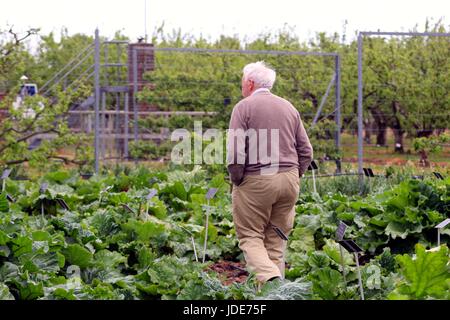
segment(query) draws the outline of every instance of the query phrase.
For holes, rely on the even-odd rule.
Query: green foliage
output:
[[[8,212],[9,210],[9,204],[7,198],[7,194],[3,192],[0,195],[0,212]]]
[[[412,253],[411,246],[435,238],[434,224],[445,217],[448,206],[448,180],[406,180],[389,190],[363,198],[358,196],[302,194],[296,207],[297,215],[288,244],[286,277],[291,281],[269,283],[257,292],[254,278],[249,277],[246,282],[224,285],[216,274],[207,270],[209,262],[221,259],[238,260],[242,258],[234,230],[229,185],[222,174],[211,176],[199,166],[190,171],[155,172],[142,168],[131,170],[117,167],[111,174],[84,180],[75,172],[56,171],[46,175],[40,181],[18,181],[9,179],[7,190],[16,200],[8,210],[0,213],[0,297],[24,299],[359,299],[355,262],[350,254],[344,251],[343,256],[346,270],[347,288],[343,280],[340,249],[334,238],[338,221],[343,219],[349,226],[345,238],[355,238],[358,244],[376,256],[361,268],[367,299],[382,299],[399,297],[448,299],[445,295],[448,271],[444,261],[448,261],[448,250],[443,246],[439,252],[427,252],[418,247],[415,259],[397,252]],[[206,265],[195,261],[192,239],[195,244],[198,257],[203,254],[205,211],[209,211],[209,222]],[[207,204],[205,195],[209,187],[219,188],[216,196]],[[51,202],[63,197],[71,209],[65,210]],[[38,192],[42,180],[49,181],[49,186],[45,193]],[[151,187],[159,191],[151,200],[146,198]],[[46,201],[44,217],[39,210],[41,201]],[[447,235],[444,229],[441,240],[447,243]],[[131,210],[124,208],[125,203]]]
[[[0,283],[0,300],[15,300],[14,296],[10,293],[8,286],[2,283]]]
[[[396,259],[400,265],[403,277],[400,285],[388,297],[391,299],[428,299],[432,298],[443,299],[450,299],[449,291],[450,275],[449,259],[450,257],[448,247],[444,246],[439,247],[438,251],[432,252],[427,252],[423,246],[419,244],[416,247],[415,256],[406,255],[397,256]]]
[[[274,281],[266,283],[261,290],[257,295],[255,299],[258,300],[310,300],[312,297],[312,283],[304,279],[299,278],[295,281],[290,282],[286,282]]]
[[[363,198],[356,196],[351,197],[338,194],[329,194],[322,197],[306,195],[300,197],[300,204],[296,209],[298,214],[296,218],[298,225],[294,231],[291,246],[295,246],[294,250],[302,246],[311,247],[311,239],[315,238],[316,246],[323,244],[320,238],[333,237],[339,220],[346,222],[350,227],[347,236],[352,235],[358,239],[359,245],[373,253],[380,253],[384,247],[389,247],[396,252],[409,252],[417,242],[432,243],[435,238],[435,231],[434,226],[445,219],[448,209],[448,179],[443,181],[429,180],[420,181],[409,179],[402,182],[389,190]],[[306,224],[315,227],[307,229],[299,229],[298,235],[296,231],[297,227],[301,227]],[[302,232],[305,237],[299,236]],[[301,242],[297,242],[297,236]]]
[[[438,152],[442,150],[442,144],[444,144],[450,141],[450,136],[447,132],[442,134],[438,136],[424,137],[414,139],[413,144],[415,150],[420,152],[421,151],[428,153],[433,153]]]
[[[70,244],[72,245],[68,245],[67,249],[64,250],[63,253],[65,257],[70,264],[79,266],[81,268],[86,268],[92,263],[93,257],[92,253],[88,250],[78,244]]]
[[[424,166],[429,166],[428,158],[428,154],[435,153],[442,151],[442,146],[450,141],[450,134],[444,132],[438,136],[422,137],[413,139],[413,144],[415,151],[419,152],[421,156],[421,161]]]

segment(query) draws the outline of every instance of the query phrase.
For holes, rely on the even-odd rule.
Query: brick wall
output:
[[[130,90],[130,97],[132,97],[134,82],[134,72],[133,68],[134,64],[134,58],[133,51],[136,50],[137,52],[137,75],[138,91],[140,91],[145,87],[151,87],[151,84],[147,81],[145,81],[143,75],[147,72],[151,71],[155,69],[155,60],[153,48],[153,44],[145,43],[133,43],[128,45],[128,75]],[[138,105],[138,111],[154,111],[159,109],[155,106],[140,102]],[[130,102],[130,108],[132,108],[131,100]]]

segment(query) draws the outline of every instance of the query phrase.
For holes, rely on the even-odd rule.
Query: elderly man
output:
[[[240,248],[243,252],[248,269],[255,273],[260,283],[279,278],[284,279],[286,239],[293,227],[295,211],[294,207],[298,198],[300,179],[312,160],[313,151],[299,113],[290,102],[270,92],[277,74],[262,61],[246,65],[243,70],[242,85],[242,94],[244,98],[233,109],[230,122],[230,129],[228,133],[227,164],[233,186],[232,196],[233,218]]]

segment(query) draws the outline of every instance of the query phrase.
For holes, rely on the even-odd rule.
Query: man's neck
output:
[[[253,95],[260,92],[269,92],[271,91],[267,88],[260,88],[256,89],[250,94]]]

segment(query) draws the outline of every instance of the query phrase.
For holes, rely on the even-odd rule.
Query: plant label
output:
[[[149,193],[146,198],[148,199],[146,200],[150,200],[157,194],[157,190],[155,189],[151,189]]]
[[[372,169],[370,168],[363,168],[364,174],[365,176],[369,177],[373,177],[375,176]]]
[[[315,161],[313,160],[310,165],[309,164],[308,170],[318,170],[318,167]]]
[[[66,210],[69,210],[69,206],[67,204],[64,199],[61,199],[60,198],[56,199],[56,200],[61,207]]]
[[[450,218],[446,219],[437,225],[435,228],[439,229],[443,229],[445,227],[449,224],[450,224]]]
[[[344,247],[347,251],[351,253],[356,253],[364,251],[352,240],[342,240],[337,242]]]
[[[216,188],[210,188],[207,193],[206,195],[206,199],[209,200],[213,198],[217,192],[219,190]]]
[[[337,229],[336,234],[336,240],[338,241],[342,241],[344,238],[345,232],[347,227],[348,227],[345,223],[341,222],[340,222]]]
[[[4,170],[2,174],[1,179],[5,179],[8,178],[12,170],[13,169],[8,169]]]
[[[126,204],[122,204],[123,207],[131,213],[135,214],[133,213],[136,213]]]
[[[444,177],[438,172],[433,172],[433,173],[437,179],[444,180]]]
[[[48,184],[49,183],[45,182],[41,184],[40,189],[40,193],[44,193],[46,191],[48,187]]]

